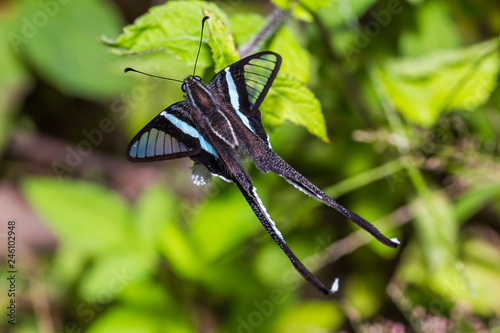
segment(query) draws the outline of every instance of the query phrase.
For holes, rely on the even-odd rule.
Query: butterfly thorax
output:
[[[213,133],[227,145],[232,148],[238,146],[238,140],[230,120],[227,116],[232,117],[228,113],[225,99],[216,91],[209,89],[199,76],[190,76],[184,80],[182,88],[186,95],[186,101],[193,107],[193,111],[197,114],[192,115],[195,120],[198,119],[201,126],[205,123]]]

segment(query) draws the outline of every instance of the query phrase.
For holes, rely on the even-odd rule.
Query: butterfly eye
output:
[[[186,85],[184,82],[181,87],[182,91],[182,92],[186,93]]]
[[[198,76],[194,76],[194,79],[198,81],[202,81],[202,78]]]

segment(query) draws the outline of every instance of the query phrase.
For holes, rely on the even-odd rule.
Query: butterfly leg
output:
[[[294,169],[277,154],[262,140],[260,146],[265,153],[256,154],[253,159],[257,167],[263,172],[267,172],[272,171],[282,177],[288,182],[297,188],[301,191],[333,208],[353,222],[374,236],[378,241],[387,246],[395,248],[399,245],[399,241],[395,238],[389,239],[381,233],[378,229],[365,219],[342,206],[323,192],[302,175]]]
[[[233,176],[233,180],[240,190],[256,215],[268,233],[285,253],[293,264],[296,270],[300,273],[303,278],[318,289],[325,294],[331,294],[337,291],[338,287],[338,279],[335,280],[331,288],[327,289],[322,282],[311,273],[301,262],[291,250],[286,243],[281,233],[267,212],[265,207],[257,194],[256,189],[252,184],[249,176],[242,170]]]

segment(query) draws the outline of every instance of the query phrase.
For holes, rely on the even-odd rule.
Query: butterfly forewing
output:
[[[208,85],[210,89],[220,92],[231,106],[244,125],[264,140],[268,140],[267,132],[262,128],[260,112],[258,108],[265,97],[278,73],[281,63],[281,58],[278,54],[271,52],[261,52],[245,58],[227,67],[215,75]]]
[[[243,66],[244,72],[244,77],[249,100],[253,107],[259,107],[261,103],[268,91],[279,69],[279,66],[281,62],[281,58],[277,54],[271,53],[266,53],[257,58],[253,58],[248,61],[248,63]]]
[[[219,89],[228,93],[232,105],[244,114],[248,114],[251,109],[259,107],[270,88],[279,70],[281,63],[281,58],[278,54],[271,52],[261,52],[245,58],[227,67],[218,73],[209,83],[209,87],[213,89]]]
[[[132,140],[127,150],[127,158],[133,162],[144,162],[173,159],[178,158],[197,155],[203,150],[217,157],[219,156],[212,146],[208,143],[198,131],[187,112],[188,104],[184,101],[172,105],[163,111],[141,130]]]

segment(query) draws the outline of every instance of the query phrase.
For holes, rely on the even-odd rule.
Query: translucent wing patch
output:
[[[259,106],[267,93],[277,73],[281,60],[277,54],[271,53],[267,53],[255,58],[251,59],[243,66],[245,83],[249,101],[254,106]]]
[[[128,157],[135,159],[140,159],[156,157],[168,157],[173,158],[187,156],[195,149],[187,147],[184,143],[179,141],[174,137],[156,128],[151,128],[150,130],[143,133],[140,138],[132,142],[128,155]]]

